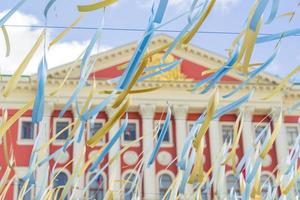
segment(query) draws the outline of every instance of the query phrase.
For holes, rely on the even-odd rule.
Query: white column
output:
[[[120,192],[119,194],[121,187],[120,183],[121,179],[121,159],[119,156],[114,162],[110,164],[108,169],[109,185],[111,187],[110,189],[112,190],[114,198],[112,199],[120,199]],[[109,152],[109,160],[111,160],[116,154],[120,152],[120,139],[118,139]],[[110,140],[119,129],[120,127],[120,123],[118,120],[111,128],[109,131],[109,138]],[[116,110],[107,107],[106,112],[109,118],[111,118],[115,112]]]
[[[275,141],[275,145],[276,149],[277,159],[279,167],[284,162],[287,157],[289,152],[288,149],[288,143],[286,137],[286,132],[284,122],[284,114],[282,120],[282,126],[281,124],[280,130]],[[272,115],[273,127],[273,129],[278,120],[279,115],[281,111],[281,109],[280,108],[276,108],[272,110],[274,114]]]
[[[153,135],[154,125],[154,121],[153,121],[155,110],[155,106],[153,105],[141,105],[140,108],[140,113],[142,117],[143,129],[142,127],[143,133],[143,146],[144,154],[145,166],[146,166],[152,151],[153,151],[154,147]],[[144,199],[157,199],[158,195],[155,195],[159,192],[155,190],[158,184],[156,181],[155,167],[155,163],[149,167],[145,167],[144,176],[144,183]]]
[[[219,153],[221,149],[222,143],[220,140],[219,123],[219,119],[215,119],[210,122],[209,131],[210,149],[210,154],[211,152],[210,158],[211,156],[211,161],[212,167],[216,161],[217,161]],[[217,189],[218,184],[214,182],[213,187],[213,197],[215,197],[216,187]],[[218,174],[215,174],[215,170],[214,172],[213,170],[214,176],[218,176]],[[219,192],[222,193],[224,192]]]
[[[187,122],[188,106],[184,105],[177,105],[173,107],[173,111],[175,119],[176,129],[176,147],[177,155],[179,156],[183,148],[185,139],[186,139],[187,133]],[[185,192],[185,198],[191,198],[193,194],[193,189],[191,184],[187,184],[187,186]]]
[[[45,105],[44,115],[43,119],[39,124],[39,134],[41,134],[41,146],[49,141],[50,135],[50,122],[52,113],[54,106],[52,103],[46,102]],[[40,167],[37,168],[36,173],[36,189],[35,191],[37,195],[40,190],[45,190],[48,185],[49,171],[49,163],[45,163]],[[43,159],[49,155],[49,147],[45,148],[43,148],[38,154],[38,160],[42,160]]]
[[[242,107],[241,110],[241,112],[244,112],[244,121],[242,133],[243,149],[244,153],[245,153],[248,147],[253,144],[254,138],[253,126],[252,119],[254,111],[254,108],[252,107]]]
[[[80,125],[76,130],[75,135],[75,140],[73,144],[73,157],[74,161],[72,167],[73,165],[73,173],[74,173],[78,164],[82,164],[82,160],[80,160],[81,158],[80,159],[83,149],[84,151],[85,145],[85,134],[82,138],[80,142],[77,142],[77,137],[79,133],[80,129]],[[74,196],[77,198],[83,198],[84,194],[83,192],[85,180],[85,175],[83,175],[77,178],[78,181],[76,186],[74,189]],[[73,103],[72,107],[72,111],[74,119],[75,122],[78,118],[78,114],[76,108],[76,107]],[[80,104],[79,107],[80,109],[82,106],[82,104]],[[85,155],[83,155],[83,159],[85,160]]]

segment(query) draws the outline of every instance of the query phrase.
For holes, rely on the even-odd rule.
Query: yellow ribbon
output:
[[[44,38],[45,34],[45,30],[43,30],[32,48],[22,62],[18,68],[12,76],[7,83],[3,92],[3,96],[5,97],[9,96],[10,92],[15,88],[22,74],[35,53],[42,42]]]
[[[6,47],[6,55],[4,56],[8,57],[10,54],[10,42],[8,33],[6,28],[4,27],[6,26],[3,26],[1,27],[5,41]]]
[[[113,116],[113,117],[108,120],[101,129],[98,130],[87,142],[88,145],[92,147],[93,147],[107,134],[110,129],[122,116],[125,113],[129,106],[130,102],[129,98],[124,104]]]
[[[281,111],[277,122],[275,126],[274,127],[273,133],[272,133],[271,137],[266,146],[262,151],[260,154],[260,156],[263,160],[264,159],[272,147],[273,143],[274,143],[277,136],[280,130],[282,123],[282,113]]]
[[[300,66],[297,67],[290,72],[280,83],[269,95],[263,98],[263,100],[267,100],[271,98],[276,95],[276,94],[280,92],[280,90],[284,87],[287,82],[288,84],[289,79],[294,75],[300,71]]]
[[[82,20],[83,16],[84,15],[80,15],[74,22],[60,33],[51,41],[48,47],[48,48],[52,48],[50,47],[52,46],[60,40],[75,26]]]
[[[210,13],[213,7],[216,2],[216,0],[211,0],[205,11],[198,21],[192,29],[191,31],[187,32],[187,33],[182,39],[180,43],[184,44],[188,44],[190,42],[204,22]]]
[[[104,0],[100,2],[87,5],[78,5],[77,7],[79,12],[88,12],[103,8],[108,6],[117,2],[119,0]]]
[[[0,129],[0,140],[3,136],[12,125],[27,111],[31,108],[32,108],[34,100],[33,98],[32,100],[31,100],[18,111],[8,120],[5,123],[1,124]]]
[[[202,138],[205,134],[207,131],[209,127],[210,121],[212,120],[213,116],[214,113],[217,107],[219,99],[219,93],[218,89],[215,89],[209,101],[208,106],[207,112],[203,123],[196,136],[193,142],[193,145],[196,150],[198,149],[200,143]]]

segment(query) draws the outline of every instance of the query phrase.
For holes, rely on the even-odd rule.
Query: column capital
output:
[[[141,106],[140,104],[139,111],[139,112],[142,117],[143,118],[147,118],[152,119],[154,117],[155,111],[155,105],[149,104],[142,104]]]
[[[72,103],[72,107],[71,105],[72,109],[72,111],[74,118],[78,118],[78,114],[76,106],[76,103]],[[83,102],[78,102],[79,110],[79,112],[82,107],[83,105]]]
[[[188,106],[184,105],[174,105],[173,108],[174,115],[175,119],[182,120],[186,120],[188,112]]]
[[[50,101],[45,101],[44,111],[44,115],[47,116],[51,117],[51,115],[54,109],[54,102]]]
[[[239,109],[239,111],[243,113],[245,121],[246,122],[250,122],[252,121],[252,117],[254,113],[255,109],[255,107],[253,106],[241,106]]]
[[[272,107],[271,112],[272,112],[271,117],[273,120],[273,121],[277,121],[277,120],[279,116],[282,111],[282,108],[278,106],[276,107]]]

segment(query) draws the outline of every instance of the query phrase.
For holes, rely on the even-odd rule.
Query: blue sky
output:
[[[217,4],[201,29],[203,31],[221,31],[240,32],[243,28],[244,23],[246,19],[251,6],[255,0],[246,1],[238,0],[217,0]],[[122,28],[145,28],[147,24],[152,0],[119,0],[119,3],[106,9],[105,16],[105,27]],[[78,54],[84,49],[95,30],[72,30],[60,43],[49,52],[51,66],[70,61],[78,56]],[[40,31],[40,29],[8,27],[12,42],[12,54],[11,58],[5,59],[0,62],[1,71],[4,73],[11,73],[17,66],[34,41]],[[269,67],[268,72],[279,76],[283,76],[297,66],[300,60],[300,47],[299,49],[300,36],[285,39],[281,42],[281,46],[279,54],[273,64]],[[79,14],[76,8],[76,4],[85,4],[91,2],[86,0],[58,0],[49,13],[48,24],[58,26],[68,26]],[[19,11],[7,24],[44,25],[43,10],[47,2],[46,0],[28,0]],[[291,29],[300,27],[299,12],[300,7],[297,7],[298,1],[294,0],[285,1],[281,0],[279,14],[293,11],[297,12],[294,18],[290,23],[288,17],[277,17],[275,21],[270,25],[264,25],[262,32],[267,33],[276,33]],[[192,40],[192,44],[220,54],[226,56],[226,49],[229,47],[235,36],[233,35],[211,34],[199,34]],[[142,36],[143,32],[121,31],[104,31],[100,44],[102,50],[119,46],[134,41],[139,40]],[[187,10],[190,4],[190,0],[170,0],[170,2],[164,20],[170,19],[182,13]],[[261,62],[268,58],[273,52],[276,42],[257,45],[252,62]],[[102,11],[95,12],[87,13],[78,26],[96,27],[100,26]],[[186,17],[162,28],[180,30],[186,22]],[[6,0],[1,2],[0,11],[3,13],[12,7],[17,1]],[[39,55],[38,54],[25,73],[35,73]],[[52,29],[48,31],[48,41],[56,35],[62,29]],[[174,37],[177,33],[165,33]],[[2,59],[4,53],[1,49],[0,55]],[[300,81],[299,75],[294,79]],[[1,46],[3,42],[4,41],[0,41]]]

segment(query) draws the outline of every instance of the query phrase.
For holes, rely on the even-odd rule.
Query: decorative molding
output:
[[[161,153],[160,151],[157,157],[157,160],[159,164],[165,166],[169,165],[172,161],[172,156],[169,152],[165,151],[162,151]]]
[[[139,110],[139,112],[143,119],[153,119],[155,112],[155,105],[149,104],[142,104],[144,105],[140,105]]]
[[[186,105],[174,105],[173,108],[174,116],[176,120],[186,120],[188,112],[188,106]]]
[[[138,159],[139,158],[137,153],[134,151],[126,151],[123,156],[123,160],[126,165],[131,166],[137,163]]]

